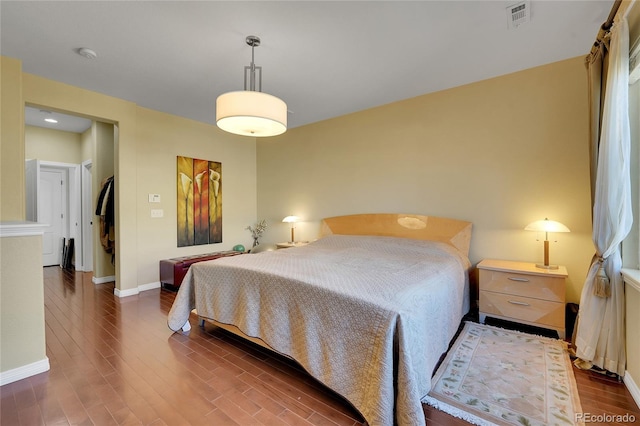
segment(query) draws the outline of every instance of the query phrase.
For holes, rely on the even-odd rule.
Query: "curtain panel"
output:
[[[597,41],[592,48],[590,54],[586,57],[585,64],[587,68],[588,82],[589,121],[590,125],[589,132],[590,175],[591,189],[591,204],[592,208],[595,201],[596,175],[598,161],[598,149],[600,138],[600,130],[602,123],[602,112],[606,89],[606,81],[608,73],[608,60],[610,37],[610,32],[601,27],[597,37]]]
[[[587,59],[591,126],[590,137],[593,230],[592,237],[596,250],[581,295],[578,325],[575,342],[578,359],[575,364],[582,368],[598,367],[623,376],[626,366],[624,316],[624,290],[621,269],[622,263],[619,245],[629,232],[632,224],[630,177],[630,140],[628,110],[628,94],[629,56],[628,25],[625,17],[618,15],[609,34],[599,34],[598,42]]]

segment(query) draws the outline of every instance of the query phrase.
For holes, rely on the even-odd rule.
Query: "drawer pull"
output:
[[[516,305],[526,306],[530,306],[530,304],[524,302],[511,300],[508,300],[509,303]]]
[[[508,279],[512,281],[523,282],[529,282],[529,279],[517,277],[509,277]]]

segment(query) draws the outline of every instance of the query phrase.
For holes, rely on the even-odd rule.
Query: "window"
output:
[[[630,164],[632,201],[633,215],[633,225],[629,234],[623,243],[622,250],[623,268],[640,269],[640,171],[640,81],[637,81],[629,86],[629,110],[631,157]]]

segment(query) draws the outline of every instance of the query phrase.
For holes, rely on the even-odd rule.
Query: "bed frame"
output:
[[[333,234],[350,235],[365,235],[399,237],[412,239],[444,242],[453,246],[466,256],[468,256],[470,245],[472,223],[454,219],[431,216],[404,214],[357,214],[327,218],[322,221],[321,236]]]
[[[366,235],[400,237],[421,240],[439,241],[452,245],[467,257],[469,252],[472,224],[471,222],[439,217],[407,214],[358,214],[354,215],[338,216],[324,219],[321,225],[321,236],[334,234],[343,235]],[[275,351],[269,345],[259,338],[248,336],[235,326],[230,324],[224,324],[214,320],[207,319],[207,321],[223,329],[270,350]],[[203,327],[205,319],[199,318],[199,324]]]

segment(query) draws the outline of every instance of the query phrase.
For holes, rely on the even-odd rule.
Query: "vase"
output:
[[[254,237],[253,241],[253,245],[252,248],[255,248],[258,244],[259,246],[259,237]]]

